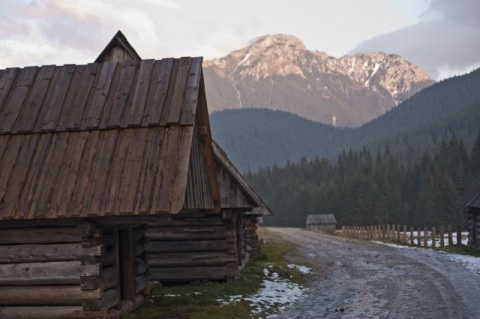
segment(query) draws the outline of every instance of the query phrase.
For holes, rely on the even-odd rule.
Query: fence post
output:
[[[400,224],[397,224],[397,234],[396,241],[399,242],[400,242],[400,238],[401,234]]]
[[[404,224],[403,227],[403,232],[402,241],[403,243],[407,243],[406,237],[407,229],[407,225]]]
[[[427,227],[424,227],[424,235],[423,233],[424,241],[424,247],[428,247],[428,231]]]
[[[417,246],[420,247],[421,247],[421,229],[419,228],[417,228]]]
[[[391,233],[391,237],[392,241],[394,241],[396,236],[396,225],[394,224],[392,224],[391,229],[392,229]]]
[[[457,244],[458,246],[462,245],[462,238],[460,225],[457,225]]]
[[[435,248],[436,246],[436,241],[435,243],[436,235],[436,228],[434,227],[432,227],[432,248]]]
[[[444,237],[444,226],[440,226],[440,247],[444,247],[445,246]]]
[[[450,225],[448,225],[448,240],[449,246],[452,245],[453,245],[452,232],[452,226]]]
[[[414,246],[414,227],[412,226],[410,226],[410,245]]]

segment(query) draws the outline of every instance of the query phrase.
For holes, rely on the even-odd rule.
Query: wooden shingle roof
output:
[[[262,199],[249,184],[229,159],[227,155],[215,141],[212,141],[214,156],[217,166],[219,190],[221,198],[221,208],[243,209],[248,211],[248,214],[257,215],[271,215],[272,213],[268,207]]]
[[[185,201],[192,142],[200,107],[205,108],[199,113],[206,114],[206,102],[198,104],[198,97],[204,93],[202,77],[201,58],[173,59],[96,63],[85,65],[47,66],[0,70],[0,219],[24,219],[174,213],[181,211]],[[200,123],[200,130],[209,133],[208,115],[206,123]]]
[[[476,208],[480,208],[480,178],[479,178],[470,189],[457,200],[457,204],[468,207]]]
[[[319,225],[332,224],[336,224],[337,222],[335,217],[334,214],[313,214],[307,216],[306,225]]]

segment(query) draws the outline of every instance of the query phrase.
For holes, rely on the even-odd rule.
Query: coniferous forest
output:
[[[263,198],[275,214],[264,219],[264,224],[270,226],[304,227],[307,214],[335,214],[339,225],[375,225],[385,223],[397,223],[418,226],[457,224],[465,226],[464,209],[455,203],[457,199],[474,181],[480,174],[480,133],[472,147],[467,147],[464,140],[453,135],[447,140],[443,140],[435,150],[421,154],[421,160],[413,164],[405,164],[394,157],[388,144],[377,154],[373,154],[365,148],[359,151],[345,151],[339,155],[337,160],[319,159],[308,161],[304,159],[295,164],[289,163],[283,167],[275,166],[261,169],[254,173],[250,172],[246,174],[252,185]]]

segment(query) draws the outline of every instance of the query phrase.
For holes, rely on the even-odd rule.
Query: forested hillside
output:
[[[310,121],[285,112],[254,109],[231,110],[213,113],[211,116],[212,132],[215,139],[224,149],[240,170],[254,170],[276,164],[283,167],[288,161],[297,162],[303,157],[310,160],[320,156],[334,160],[344,150],[350,149],[360,151],[364,145],[370,151],[375,153],[389,144],[392,152],[400,161],[413,163],[421,158],[424,151],[432,149],[445,138],[455,133],[457,137],[465,139],[466,144],[470,147],[475,139],[480,121],[480,69],[469,74],[449,79],[436,84],[420,92],[394,109],[375,120],[357,129],[340,129]]]
[[[290,163],[283,168],[277,166],[261,169],[256,173],[248,173],[247,177],[275,214],[264,219],[266,225],[297,227],[304,226],[307,214],[335,214],[339,225],[371,225],[385,223],[398,223],[419,226],[439,225],[453,223],[464,224],[463,209],[455,204],[456,200],[474,180],[476,176],[480,176],[480,134],[471,148],[467,148],[464,139],[453,136],[448,140],[443,140],[434,152],[425,152],[418,163],[410,165],[404,164],[393,156],[388,146],[379,153],[373,154],[365,148],[359,151],[342,152],[336,161],[321,159],[310,161],[304,159],[295,164]]]

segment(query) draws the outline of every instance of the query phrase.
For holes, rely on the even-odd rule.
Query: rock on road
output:
[[[297,249],[286,258],[290,261],[311,266],[316,272],[308,277],[308,294],[288,306],[282,313],[269,318],[389,318],[395,319],[418,318],[433,318],[437,319],[450,318],[480,318],[480,274],[461,263],[452,261],[451,254],[436,252],[430,249],[413,249],[392,247],[371,242],[324,234],[293,228],[268,228],[283,238],[297,245]]]

